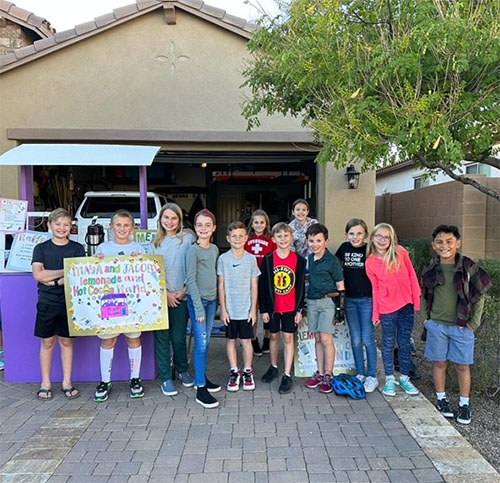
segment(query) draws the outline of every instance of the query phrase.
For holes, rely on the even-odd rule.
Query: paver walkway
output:
[[[195,402],[195,390],[180,387],[178,397],[164,397],[156,382],[146,382],[146,396],[142,399],[130,400],[127,383],[116,383],[109,400],[101,405],[92,401],[95,383],[79,384],[83,396],[68,402],[54,385],[54,400],[39,402],[35,397],[36,385],[0,383],[0,482],[155,482],[298,482],[331,482],[335,481],[366,482],[435,482],[444,480],[423,450],[378,390],[365,400],[355,401],[333,395],[325,395],[306,389],[298,378],[292,394],[278,395],[278,380],[270,386],[259,381],[268,366],[269,355],[254,360],[258,386],[254,392],[228,393],[224,390],[216,395],[221,404],[218,409],[204,409]],[[222,384],[226,383],[227,371],[224,339],[213,339],[209,377]]]

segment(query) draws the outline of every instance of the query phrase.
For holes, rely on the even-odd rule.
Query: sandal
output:
[[[80,392],[73,386],[72,386],[68,388],[61,388],[61,392],[65,395],[66,399],[68,399],[69,400],[78,398],[80,396]],[[75,392],[76,390],[76,394]]]
[[[37,392],[37,396],[39,400],[45,400],[52,399],[52,393],[51,389],[40,388]]]

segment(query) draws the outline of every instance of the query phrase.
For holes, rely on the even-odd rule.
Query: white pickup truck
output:
[[[109,235],[110,219],[114,212],[120,209],[125,209],[130,211],[135,220],[136,227],[140,227],[140,192],[114,191],[103,191],[95,192],[91,191],[84,194],[84,198],[75,215],[76,223],[72,228],[72,233],[70,238],[85,245],[85,238],[87,230],[93,219],[97,218],[95,222],[104,226],[105,240],[109,240]],[[156,229],[161,208],[167,201],[165,197],[156,193],[148,192],[148,205],[147,209],[148,215],[147,229]]]

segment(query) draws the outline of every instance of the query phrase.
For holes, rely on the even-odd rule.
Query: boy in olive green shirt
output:
[[[457,253],[461,243],[459,229],[455,226],[440,225],[434,230],[432,246],[437,255],[423,273],[424,294],[427,307],[427,318],[424,322],[427,333],[425,356],[433,362],[433,376],[437,399],[437,408],[445,418],[453,418],[454,414],[451,409],[445,392],[446,372],[448,361],[454,362],[460,390],[460,399],[457,418],[457,423],[466,424],[471,423],[471,416],[469,399],[471,383],[470,366],[473,362],[475,330],[479,327],[484,303],[483,295],[491,285],[491,280],[487,273],[472,260]]]

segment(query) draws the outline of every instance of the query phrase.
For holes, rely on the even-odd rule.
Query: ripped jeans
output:
[[[194,342],[194,384],[198,387],[203,387],[206,383],[206,370],[210,339],[213,324],[217,307],[217,300],[211,301],[201,298],[205,314],[205,322],[198,322],[196,318],[194,305],[190,296],[187,297],[188,308],[191,320]]]

